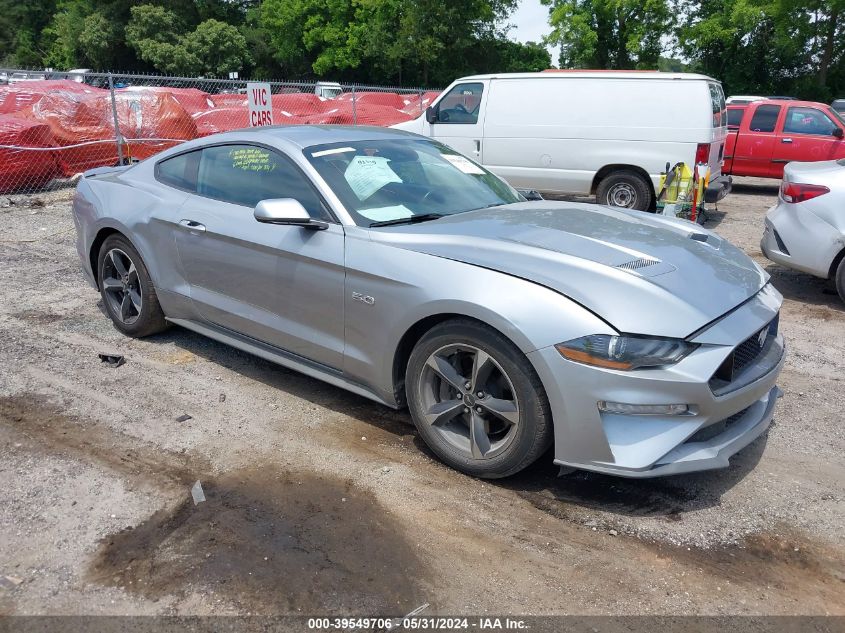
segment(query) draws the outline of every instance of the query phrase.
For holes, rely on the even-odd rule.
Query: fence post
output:
[[[353,121],[353,125],[357,125],[357,118],[356,99],[356,95],[355,86],[353,83],[352,88],[352,103]]]
[[[424,110],[423,105],[423,93],[422,88],[418,90],[419,101],[420,115],[422,114]]]
[[[110,93],[112,113],[115,131],[119,165],[124,165],[123,142],[123,138],[119,128],[118,117],[117,113],[114,89],[113,78],[111,71],[108,74],[108,82]]]

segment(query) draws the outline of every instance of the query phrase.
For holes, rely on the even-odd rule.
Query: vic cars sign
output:
[[[271,88],[269,83],[247,83],[247,90],[249,117],[249,123],[251,127],[268,126],[273,125]]]

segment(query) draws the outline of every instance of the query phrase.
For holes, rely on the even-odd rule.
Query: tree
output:
[[[700,71],[722,79],[730,92],[788,94],[826,100],[842,89],[841,79],[845,53],[845,25],[843,19],[845,0],[695,0],[688,0],[681,10],[688,18],[677,28],[680,49]]]
[[[244,36],[233,26],[215,19],[208,19],[198,25],[194,31],[187,34],[182,38],[182,44],[189,58],[198,60],[202,72],[225,76],[229,71],[239,70],[247,63],[251,62]]]
[[[90,2],[85,0],[60,0],[52,20],[43,32],[47,47],[43,62],[48,66],[65,69],[76,67],[82,58],[80,43],[80,37],[84,29],[85,18],[92,12],[92,6]]]
[[[109,68],[114,57],[114,51],[119,47],[120,33],[118,27],[101,12],[95,11],[84,19],[82,29],[79,35],[78,47],[85,61],[84,65],[99,69]]]
[[[561,45],[560,66],[565,67],[611,69],[656,68],[661,53],[664,47],[663,38],[673,25],[673,15],[667,0],[540,0],[550,7],[550,22],[552,30],[546,42]]]
[[[234,26],[212,19],[200,23],[193,31],[185,32],[184,24],[174,12],[157,5],[141,5],[131,9],[131,18],[125,29],[127,43],[135,49],[141,59],[151,64],[155,69],[167,74],[201,74],[223,75],[231,71],[239,70],[250,61],[245,38]]]
[[[260,12],[262,26],[268,33],[278,61],[285,69],[294,69],[305,62],[312,74],[372,82],[381,81],[446,84],[456,76],[474,70],[469,60],[483,40],[503,38],[498,25],[514,8],[517,0],[467,0],[460,2],[443,2],[439,0],[264,0]]]

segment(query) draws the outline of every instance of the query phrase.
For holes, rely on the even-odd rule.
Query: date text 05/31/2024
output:
[[[510,618],[486,617],[473,618],[455,617],[417,616],[393,619],[381,618],[308,618],[308,628],[315,630],[351,630],[358,629],[383,631],[398,630],[439,630],[443,631],[460,630],[522,630],[528,628],[528,624],[523,620]]]

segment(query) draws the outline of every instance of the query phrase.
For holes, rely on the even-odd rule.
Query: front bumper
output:
[[[728,175],[721,175],[709,183],[705,191],[704,198],[704,203],[715,203],[726,197],[732,188],[732,178]]]
[[[763,351],[736,376],[728,388],[714,386],[710,379],[739,344],[755,335],[777,315],[782,297],[770,285],[751,300],[694,338],[701,346],[676,365],[667,368],[626,372],[598,368],[565,360],[553,346],[532,352],[529,356],[544,383],[551,404],[555,431],[555,464],[628,477],[642,478],[727,467],[730,457],[764,432],[771,422],[780,391],[775,384],[786,358],[782,335],[769,336]],[[599,411],[597,404],[600,400],[636,404],[688,404],[691,410],[683,415],[624,415]]]

